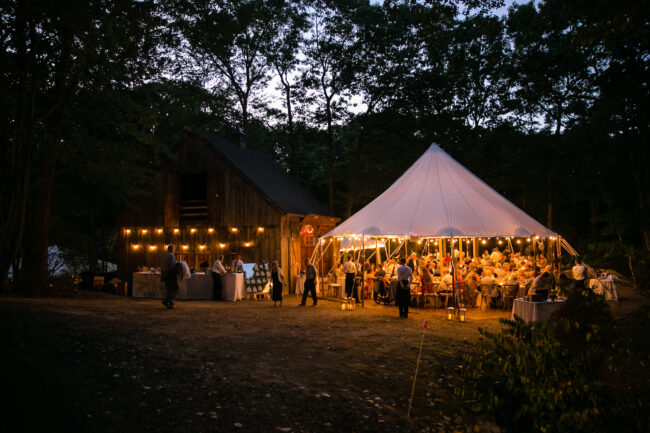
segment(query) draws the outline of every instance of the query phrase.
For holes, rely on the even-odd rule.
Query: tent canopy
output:
[[[535,220],[497,192],[452,158],[437,145],[433,144],[399,179],[377,198],[324,236],[324,237],[353,235],[378,236],[439,237],[521,237],[535,235],[542,237],[553,237],[558,235]]]

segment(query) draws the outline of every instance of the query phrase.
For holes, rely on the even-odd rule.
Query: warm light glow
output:
[[[531,242],[531,238],[527,238],[527,242]]]
[[[263,228],[265,227],[259,226],[257,229],[257,230],[259,233],[263,233],[265,229]]]
[[[157,246],[155,245],[149,245],[149,250],[151,251],[155,251],[157,248]]]
[[[218,244],[219,248],[223,248],[222,249],[226,247],[226,244],[222,243],[220,243]]]
[[[459,319],[459,321],[463,322],[465,321],[466,313],[466,309],[462,308],[460,308]]]
[[[447,310],[447,316],[448,320],[452,320],[454,312],[454,307],[448,307]]]
[[[182,244],[182,248],[183,250],[187,250],[189,249],[189,245],[185,244],[183,246]]]
[[[555,240],[555,237],[552,237],[549,239],[554,240]]]
[[[433,244],[438,245],[438,241],[434,241],[436,242]]]
[[[518,239],[516,242],[518,244],[522,243],[520,242],[522,241]]]
[[[466,243],[469,244],[470,242],[470,240],[466,240]]]
[[[253,242],[246,242],[242,245],[245,247],[249,247],[253,246]]]
[[[125,229],[125,234],[127,234],[127,235],[131,233],[131,230],[129,229]]]
[[[159,228],[156,230],[157,234],[161,234],[163,233],[163,229],[161,228]]]
[[[173,232],[174,234],[178,234],[180,233],[180,229],[179,228],[175,228],[174,230],[173,228]]]
[[[208,233],[213,233],[214,232],[214,228],[208,228]]]
[[[132,246],[133,250],[138,250],[140,247],[140,245],[138,244],[133,244]]]
[[[307,234],[310,235],[314,233],[314,229],[312,225],[306,224],[308,225],[304,225],[301,230],[301,235]],[[356,235],[353,236],[354,240],[360,238]]]
[[[539,236],[535,236],[535,239],[539,239]]]
[[[501,240],[499,240],[498,243],[500,245],[504,242]]]
[[[421,244],[422,242],[422,240],[418,240],[418,242],[416,243]]]
[[[146,234],[148,233],[148,229],[142,229],[141,232],[144,236]]]
[[[195,234],[197,231],[197,229],[195,228],[191,228],[190,231],[191,234]]]
[[[204,250],[206,247],[206,245],[199,245],[199,249],[202,250]]]
[[[482,244],[486,244],[488,242],[486,240],[482,240]]]
[[[230,230],[232,233],[236,233],[240,230],[236,227],[231,227]]]

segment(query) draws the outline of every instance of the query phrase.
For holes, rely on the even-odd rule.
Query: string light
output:
[[[147,234],[148,232],[148,230],[146,229],[142,229],[141,232],[143,235]]]
[[[189,249],[189,245],[185,244],[183,246],[182,244],[182,248],[183,250],[187,250]]]
[[[175,228],[174,230],[173,228],[173,232],[174,234],[178,234],[180,233],[180,229],[179,228]]]
[[[236,233],[240,230],[236,227],[231,227],[230,230],[232,233]]]
[[[155,251],[157,248],[157,246],[155,245],[149,245],[149,250],[151,251]]]
[[[486,244],[488,242],[486,240],[482,240],[482,244]]]
[[[257,228],[258,233],[263,233],[265,229],[263,228],[265,227],[259,226]]]
[[[226,244],[224,243],[220,243],[218,244],[219,248],[220,248],[222,249],[226,247]]]
[[[527,242],[531,242],[531,238],[527,238]]]
[[[212,234],[214,232],[214,228],[208,228],[208,233]]]
[[[242,245],[245,247],[251,247],[253,244],[253,242],[246,242]]]
[[[521,240],[518,239],[516,242],[517,244],[521,244]]]
[[[130,233],[131,235],[131,230],[129,229],[125,229],[125,234],[129,235]]]
[[[132,246],[133,250],[138,250],[140,247],[140,245],[138,244],[133,244]]]
[[[163,233],[163,229],[161,228],[159,228],[156,230],[157,234],[161,234]]]
[[[199,250],[204,250],[206,247],[206,245],[199,245]]]
[[[197,231],[197,229],[195,228],[191,228],[190,231],[191,234],[195,234]]]

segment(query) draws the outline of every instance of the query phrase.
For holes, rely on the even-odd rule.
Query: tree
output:
[[[3,1],[0,7],[1,29],[0,74],[2,91],[6,96],[0,130],[2,157],[2,200],[0,204],[2,227],[0,254],[0,274],[6,289],[8,267],[14,262],[20,247],[25,279],[22,285],[36,291],[45,284],[52,187],[58,157],[65,152],[62,142],[64,124],[81,91],[133,85],[146,79],[155,70],[154,53],[162,20],[157,16],[155,1],[105,1],[97,0],[84,3],[66,2]]]

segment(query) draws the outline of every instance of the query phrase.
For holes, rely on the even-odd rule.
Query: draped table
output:
[[[193,273],[189,279],[178,281],[179,290],[176,299],[213,299],[213,283],[212,276],[201,273]],[[159,273],[141,272],[135,272],[133,275],[133,287],[132,296],[139,298],[147,298],[162,299],[166,297],[166,287]],[[221,276],[223,285],[222,300],[230,301],[234,301],[242,299],[246,297],[243,272],[238,274],[226,274]]]
[[[522,298],[514,299],[511,317],[513,320],[516,315],[526,322],[538,321],[539,322],[549,320],[552,313],[559,310],[562,306],[564,302],[563,300],[552,302],[553,301],[531,302]]]
[[[304,287],[305,281],[306,279],[304,275],[298,275],[296,276],[295,293],[297,295],[302,295],[304,291]],[[321,278],[317,276],[316,281],[316,292],[317,296],[322,296],[321,284]]]
[[[594,291],[594,293],[605,296],[605,300],[612,300],[617,301],[618,299],[616,277],[612,275],[607,276],[609,277],[596,279],[590,279],[588,287]]]

